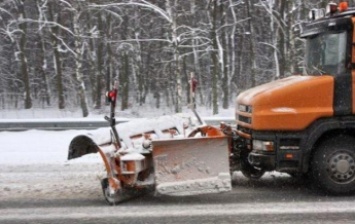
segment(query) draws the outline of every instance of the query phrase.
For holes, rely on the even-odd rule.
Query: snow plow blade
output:
[[[99,149],[95,142],[90,138],[87,136],[83,135],[79,135],[72,140],[69,146],[68,156],[68,160],[74,159],[90,153],[97,153]]]
[[[202,138],[194,138],[166,140],[159,140],[153,141],[153,156],[155,172],[156,193],[162,195],[180,196],[191,195],[226,192],[231,190],[231,178],[229,168],[229,155],[228,142],[226,137],[220,137]]]

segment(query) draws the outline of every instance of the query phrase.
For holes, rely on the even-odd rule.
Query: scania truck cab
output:
[[[347,194],[355,192],[355,81],[355,8],[349,8],[347,2],[338,3],[329,3],[326,9],[313,9],[310,13],[310,21],[302,25],[300,37],[305,39],[304,74],[291,76],[258,86],[242,92],[237,98],[236,103],[237,134],[240,138],[238,144],[244,164],[241,168],[252,177],[261,174],[265,171],[275,170],[293,175],[308,175],[318,187],[329,194]]]

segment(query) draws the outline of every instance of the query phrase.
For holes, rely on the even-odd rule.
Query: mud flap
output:
[[[81,135],[74,137],[69,146],[68,156],[68,160],[74,159],[90,153],[97,153],[99,149],[99,148],[93,140],[87,136],[83,135]]]
[[[153,141],[153,156],[155,171],[156,193],[163,195],[181,196],[223,192],[231,190],[231,178],[229,170],[229,156],[228,141],[226,137],[210,137],[202,138],[192,138],[172,140],[159,140]]]

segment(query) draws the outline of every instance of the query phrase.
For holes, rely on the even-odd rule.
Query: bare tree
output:
[[[42,80],[41,81],[40,85],[41,97],[46,102],[47,106],[50,106],[50,92],[48,76],[45,70],[47,69],[48,63],[45,54],[47,50],[46,47],[44,33],[41,23],[38,23],[38,35],[40,46],[40,52],[38,56],[39,58],[40,63],[38,67],[38,71]],[[41,21],[45,21],[45,12],[46,4],[44,3],[40,0],[36,0],[37,9],[38,15],[38,20]]]
[[[246,1],[246,7],[248,19],[249,32],[247,34],[251,35],[250,36],[250,43],[249,41],[250,47],[250,56],[251,76],[251,86],[255,86],[256,82],[256,76],[257,64],[255,55],[256,49],[256,44],[254,28],[254,22],[253,24],[254,18],[253,20],[254,14],[254,1],[252,0],[248,1]]]
[[[25,21],[27,14],[26,16],[25,5],[24,0],[17,0],[13,2],[16,6],[17,10],[17,14],[16,21],[18,32],[18,37],[16,37],[12,40],[17,42],[16,43],[18,51],[15,52],[16,56],[15,56],[18,60],[20,64],[20,68],[19,71],[22,83],[24,87],[24,105],[25,109],[30,109],[32,106],[31,90],[30,83],[30,78],[28,68],[28,60],[26,54],[27,32],[27,23],[23,22],[24,19]]]
[[[84,42],[81,36],[82,36],[83,32],[80,26],[80,18],[81,14],[80,12],[84,11],[84,7],[85,7],[84,3],[79,2],[78,1],[76,6],[72,8],[73,12],[73,27],[75,38],[74,42],[75,62],[75,75],[74,75],[76,83],[77,91],[79,97],[80,105],[82,112],[83,117],[85,117],[89,114],[86,95],[86,90],[84,80],[84,76],[82,70],[83,61],[84,55]]]
[[[64,109],[65,107],[65,102],[64,91],[63,80],[62,63],[60,51],[61,47],[60,31],[61,19],[61,13],[56,10],[57,6],[56,7],[55,1],[50,1],[47,3],[48,11],[48,17],[49,21],[43,21],[46,22],[51,22],[56,24],[50,26],[51,45],[52,43],[53,55],[54,65],[56,77],[56,88],[58,100],[58,108],[60,109]]]
[[[218,1],[216,0],[211,0],[209,6],[210,10],[211,22],[211,34],[210,32],[212,43],[212,49],[211,53],[212,63],[213,68],[212,69],[212,100],[213,114],[218,114],[218,95],[219,77],[220,71],[218,55],[218,42],[217,29],[218,23],[217,25],[218,7]]]

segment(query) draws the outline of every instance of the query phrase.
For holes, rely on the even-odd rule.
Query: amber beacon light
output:
[[[339,5],[339,11],[342,12],[347,11],[348,7],[348,2],[340,2]]]

